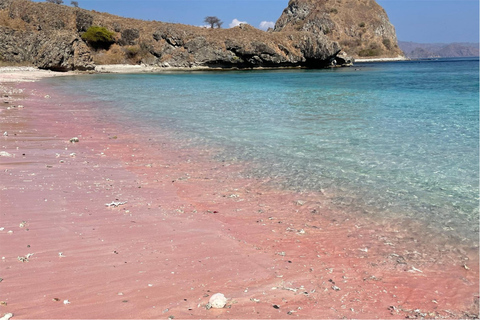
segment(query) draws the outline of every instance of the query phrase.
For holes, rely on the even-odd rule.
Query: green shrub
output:
[[[378,56],[382,54],[382,53],[381,49],[375,48],[376,49],[368,48],[367,49],[363,49],[359,51],[358,55],[364,57],[369,57]]]
[[[108,49],[114,42],[114,33],[110,31],[103,27],[97,26],[90,26],[86,32],[82,34],[82,39],[86,41],[88,44],[97,49]]]
[[[391,48],[391,43],[390,39],[383,39],[383,41],[382,42],[385,47],[390,50]]]
[[[359,22],[359,27],[364,28],[365,26],[365,22],[361,22],[360,24]]]
[[[138,46],[128,46],[124,48],[125,56],[129,59],[135,58],[140,52],[140,47]]]

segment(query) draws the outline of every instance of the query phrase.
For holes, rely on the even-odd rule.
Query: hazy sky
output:
[[[274,23],[288,4],[288,0],[78,0],[80,7],[127,17],[195,25],[202,25],[205,16],[216,16],[224,22],[224,29],[239,22],[246,22],[258,28],[266,28]],[[376,0],[386,11],[397,32],[398,39],[402,41],[408,41],[429,43],[438,42],[479,42],[479,0],[474,0]],[[65,4],[70,4],[70,0],[64,0]]]

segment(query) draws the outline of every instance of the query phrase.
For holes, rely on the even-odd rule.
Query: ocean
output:
[[[215,150],[213,161],[234,161],[245,164],[244,176],[264,179],[272,187],[301,193],[318,192],[330,195],[330,204],[358,214],[386,217],[402,217],[418,220],[441,230],[453,230],[462,238],[478,242],[479,202],[479,58],[463,58],[397,62],[359,63],[352,67],[321,70],[272,70],[250,71],[169,72],[158,74],[106,74],[51,78],[42,81],[58,91],[71,95],[77,101],[93,105],[128,128],[137,128],[176,142],[179,148],[192,147]]]

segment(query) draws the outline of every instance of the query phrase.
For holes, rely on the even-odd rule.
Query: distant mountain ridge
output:
[[[420,43],[400,41],[399,40],[398,44],[401,50],[405,53],[406,57],[411,59],[424,58],[465,57],[479,57],[479,43]]]

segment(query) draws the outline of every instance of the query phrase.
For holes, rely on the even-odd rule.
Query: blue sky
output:
[[[288,0],[77,0],[82,8],[115,14],[126,17],[196,25],[202,25],[205,16],[216,16],[224,22],[223,28],[228,28],[235,21],[246,22],[258,28],[263,21],[264,28],[275,22],[288,4]],[[479,0],[474,0],[376,0],[386,11],[397,32],[398,40],[428,43],[479,42]],[[65,4],[70,4],[70,0],[64,0]]]

